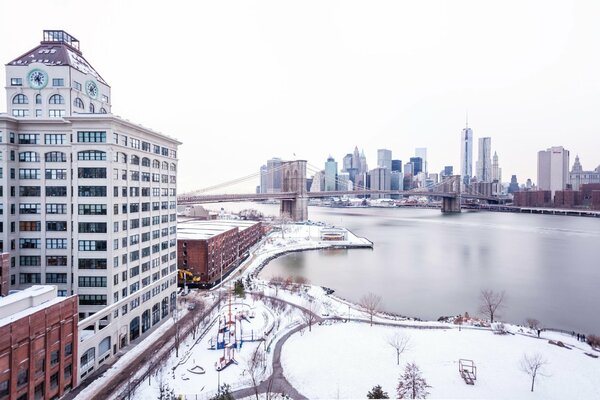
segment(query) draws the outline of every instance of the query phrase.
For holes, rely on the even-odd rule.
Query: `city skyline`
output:
[[[389,148],[404,161],[416,147],[428,147],[428,171],[437,173],[447,164],[460,172],[460,135],[467,109],[474,138],[492,137],[504,171],[504,181],[515,173],[521,183],[536,176],[538,150],[563,145],[593,170],[600,161],[597,156],[599,122],[593,117],[600,104],[596,94],[600,88],[596,73],[600,66],[600,58],[589,50],[600,31],[594,20],[600,6],[592,1],[551,4],[544,2],[507,2],[499,10],[478,2],[435,3],[435,7],[392,3],[373,4],[324,2],[304,3],[301,7],[276,2],[219,4],[201,2],[176,8],[171,5],[145,5],[142,14],[138,3],[103,2],[103,14],[111,16],[89,24],[88,7],[71,0],[57,4],[35,1],[26,3],[4,3],[0,8],[6,15],[28,15],[28,29],[18,26],[16,17],[0,27],[4,40],[0,55],[5,64],[38,39],[41,29],[64,29],[86,44],[86,59],[96,67],[113,90],[114,113],[181,140],[179,179],[181,192],[208,187],[255,172],[263,160],[278,156],[284,159],[303,158],[318,166],[330,151],[338,163],[356,145],[363,145],[368,160],[375,166],[377,148]],[[0,112],[7,110],[6,98],[0,98]],[[134,32],[128,30],[132,19],[139,21]],[[545,18],[537,18],[540,7],[545,9]],[[258,179],[243,188],[252,191]],[[511,22],[511,32],[504,29],[507,20]],[[223,163],[224,153],[233,161]]]

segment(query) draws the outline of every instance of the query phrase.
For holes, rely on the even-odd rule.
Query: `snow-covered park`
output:
[[[599,352],[569,334],[542,331],[538,339],[538,332],[523,327],[505,324],[504,335],[495,332],[479,320],[466,318],[460,326],[451,322],[421,321],[378,313],[372,315],[365,308],[336,297],[318,286],[283,279],[266,282],[257,277],[257,271],[270,259],[285,252],[345,245],[349,247],[371,245],[368,241],[349,232],[339,241],[323,240],[319,225],[288,225],[284,233],[274,232],[252,251],[248,259],[223,286],[203,295],[191,293],[202,298],[207,306],[218,301],[218,293],[232,293],[233,280],[245,282],[246,297],[225,296],[217,310],[203,321],[195,338],[190,335],[181,344],[178,355],[173,351],[152,375],[135,388],[133,399],[160,399],[160,389],[168,388],[174,395],[189,399],[213,399],[220,384],[228,384],[232,392],[248,397],[253,393],[239,390],[253,387],[272,376],[274,359],[280,357],[284,380],[303,397],[311,399],[364,398],[377,384],[394,399],[399,379],[407,363],[416,363],[428,385],[428,398],[537,399],[600,399],[600,363]],[[523,370],[523,358],[539,355],[543,362],[536,375],[534,391],[531,392],[532,377]],[[399,354],[391,343],[393,338],[407,345]],[[468,369],[473,384],[467,384],[460,369]],[[141,352],[149,338],[132,351]],[[117,362],[107,375],[120,370]],[[307,319],[307,309],[318,317]],[[313,326],[299,329],[309,321]],[[102,378],[91,386],[102,385]],[[119,362],[126,363],[127,355]]]

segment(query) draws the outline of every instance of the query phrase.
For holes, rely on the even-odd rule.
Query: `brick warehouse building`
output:
[[[238,265],[240,259],[244,257],[252,246],[258,242],[263,235],[262,223],[254,221],[228,220],[200,221],[196,219],[178,223],[178,269],[191,272],[193,278],[185,278],[188,283],[198,283],[202,285],[211,285],[220,280],[221,274],[226,275]]]
[[[65,297],[57,297],[57,286],[34,286],[20,292],[0,299],[0,398],[13,400],[40,399],[53,399],[61,396],[76,385],[77,378],[78,342],[78,311],[77,296]]]

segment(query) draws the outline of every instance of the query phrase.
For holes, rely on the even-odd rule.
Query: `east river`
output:
[[[480,290],[487,289],[506,292],[505,307],[499,311],[503,320],[521,324],[529,317],[538,319],[546,327],[600,334],[600,219],[581,217],[480,212],[465,212],[454,215],[444,215],[438,210],[386,208],[339,208],[309,207],[309,219],[347,228],[358,236],[365,237],[374,242],[374,249],[308,251],[288,254],[272,261],[261,271],[261,277],[301,275],[314,284],[333,288],[339,296],[355,302],[370,291],[382,296],[384,311],[435,321],[438,317],[465,313],[478,316]],[[225,209],[256,208],[268,215],[277,215],[278,205],[228,204]]]

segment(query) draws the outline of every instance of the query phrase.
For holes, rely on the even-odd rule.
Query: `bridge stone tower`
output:
[[[452,193],[457,195],[454,197],[442,197],[442,206],[441,211],[444,213],[461,213],[461,175],[455,175],[447,179],[443,184],[442,189],[444,193]]]
[[[308,219],[308,201],[306,185],[306,160],[282,161],[282,192],[292,192],[296,194],[293,199],[282,199],[281,204],[280,213],[282,217],[286,216],[295,221],[303,221]]]

